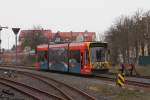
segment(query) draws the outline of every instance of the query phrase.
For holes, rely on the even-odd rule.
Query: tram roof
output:
[[[63,47],[64,48],[68,48],[68,44],[69,44],[69,49],[81,49],[85,48],[89,45],[91,44],[89,43],[92,43],[95,47],[97,43],[102,45],[99,46],[103,46],[104,44],[104,46],[108,43],[94,42],[73,42],[75,43],[67,43],[55,44],[51,44],[50,43],[49,48],[59,48]],[[48,49],[48,44],[41,44],[43,45],[38,45],[37,48],[38,51],[47,51]]]

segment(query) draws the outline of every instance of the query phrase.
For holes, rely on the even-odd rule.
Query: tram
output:
[[[38,45],[37,48],[37,64],[36,69],[39,70],[47,70],[64,72],[80,74],[92,74],[96,72],[108,72],[109,70],[110,65],[109,64],[109,52],[108,48],[107,43],[95,42],[81,42],[77,43],[67,43],[57,44],[53,44],[47,45],[49,44]]]

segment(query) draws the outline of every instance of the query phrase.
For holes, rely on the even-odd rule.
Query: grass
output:
[[[122,90],[117,94],[116,95],[113,99],[114,100],[150,100],[150,94],[148,93],[141,92],[136,90],[132,90],[124,89]]]
[[[143,90],[143,91],[137,89],[121,88],[117,86],[113,86],[98,84],[100,85],[91,85],[87,88],[90,90],[96,93],[99,93],[99,95],[103,95],[105,97],[109,98],[111,100],[150,100],[150,92],[147,92]]]

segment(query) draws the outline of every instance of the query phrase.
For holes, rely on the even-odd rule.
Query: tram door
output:
[[[38,52],[38,61],[40,65],[40,69],[43,70],[47,70],[48,69],[47,58],[47,51],[40,51],[42,52]]]
[[[81,65],[81,59],[80,61],[81,57],[80,50],[71,50],[70,52],[69,65],[69,72],[74,73],[80,73]]]

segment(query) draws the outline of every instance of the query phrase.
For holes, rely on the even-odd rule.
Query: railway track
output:
[[[23,65],[19,65],[17,66],[10,64],[4,64],[0,65],[2,67],[12,67],[13,65],[13,68],[19,68],[32,70],[36,70],[34,66],[31,66],[27,67]],[[150,76],[138,76],[134,75],[132,76],[126,75],[126,77],[136,78],[149,79],[150,79]],[[109,73],[105,75],[111,75],[115,76],[117,74],[115,73]],[[21,67],[20,68],[20,66],[21,66]],[[101,74],[100,73],[100,75],[101,75]]]
[[[146,88],[150,88],[150,83],[135,81],[131,80],[133,78],[142,79],[149,80],[150,78],[150,76],[145,76],[141,77],[143,76],[136,77],[138,76],[133,76],[129,77],[129,76],[125,78],[131,78],[129,81],[129,79],[124,80],[126,81],[126,84],[131,85],[142,87]],[[94,78],[103,80],[108,81],[110,81],[115,82],[116,78],[116,75],[114,74],[98,74],[100,75],[96,75]],[[30,67],[31,68],[27,68],[22,66],[21,68],[28,69],[30,69],[34,70],[34,68]],[[21,67],[14,67],[16,68],[20,68]],[[11,67],[9,65],[6,67]]]
[[[150,79],[150,76],[145,76],[135,75],[129,76],[131,75],[124,75],[127,77],[135,78],[139,78]],[[106,74],[110,75],[116,75],[116,73],[111,73],[113,72],[109,73]]]
[[[15,81],[4,78],[0,78],[0,84],[2,84],[12,88],[24,94],[29,96],[30,97],[34,100],[47,100],[51,99],[60,100],[65,100],[59,97],[48,93],[32,87],[22,83]]]
[[[95,100],[95,98],[80,90],[71,86],[65,84],[52,78],[44,76],[37,74],[39,75],[35,74],[26,72],[21,72],[21,74],[28,75],[30,77],[32,77],[40,80],[43,81],[43,82],[49,84],[47,85],[51,85],[57,89],[60,89],[58,90],[66,96],[64,97],[68,97],[65,99],[72,100]]]
[[[3,67],[12,67],[13,66],[15,68],[21,68],[25,69],[36,70],[35,67],[36,66],[31,66],[27,67],[23,65],[19,65],[17,66],[10,64],[3,64],[1,65],[0,66]],[[126,77],[130,77],[133,78],[131,77],[135,78],[139,78],[150,79],[150,76],[141,76],[137,75],[139,76],[134,75],[132,76],[126,75]],[[116,75],[116,73],[106,73],[109,75]],[[19,67],[20,66],[22,67]]]
[[[4,82],[3,80],[0,80],[0,84],[4,85],[5,86],[9,87],[25,95],[34,100],[38,100],[38,97],[35,96],[25,91],[20,88],[17,87],[19,86],[13,85],[12,84],[8,82]]]
[[[50,86],[51,87],[52,87],[59,91],[61,95],[64,100],[96,100],[95,98],[80,90],[71,86],[67,85],[62,82],[56,80],[52,78],[37,74],[33,73],[26,72],[22,71],[17,71],[18,74],[21,74],[26,76],[31,77],[35,79],[39,80],[44,83]]]
[[[141,87],[146,88],[150,88],[150,82],[141,82],[133,80],[125,79],[125,84],[130,85]],[[107,73],[106,75],[102,74],[104,75],[96,75],[95,79],[96,78],[97,79],[101,79],[102,80],[115,82],[116,80],[116,76],[112,75],[113,76],[107,76]]]

